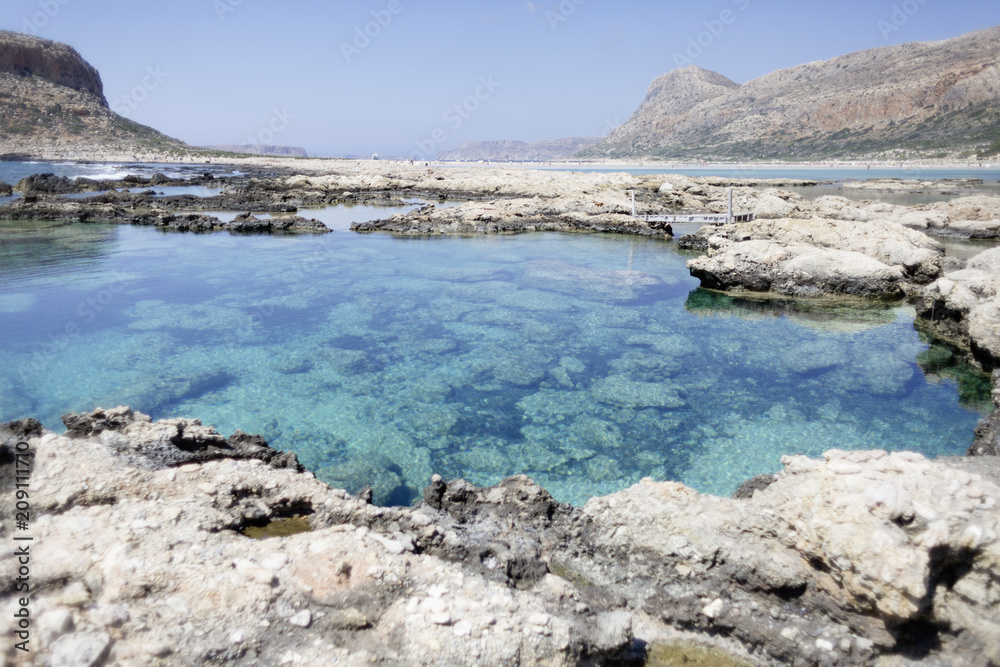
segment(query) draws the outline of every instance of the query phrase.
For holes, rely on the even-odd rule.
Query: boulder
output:
[[[692,275],[700,279],[703,287],[726,291],[770,292],[783,295],[802,297],[819,297],[831,295],[870,298],[899,298],[903,296],[905,275],[900,266],[888,266],[869,256],[862,253],[805,246],[787,246],[767,241],[756,240],[729,244],[722,242],[722,247],[709,255],[691,260],[687,264]]]

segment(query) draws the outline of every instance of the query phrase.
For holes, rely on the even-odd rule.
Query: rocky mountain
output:
[[[595,147],[582,152],[581,157],[622,157],[659,156],[667,158],[819,158],[841,156],[896,157],[979,155],[1000,154],[1000,26],[939,42],[915,43],[872,49],[777,71],[740,86],[721,75],[691,66],[655,79],[644,102],[628,122]]]
[[[120,116],[109,108],[99,73],[72,48],[64,44],[8,31],[0,31],[0,154],[16,154],[39,158],[123,156],[160,156],[181,154],[189,149],[184,143]]]
[[[286,157],[300,157],[304,158],[308,157],[308,153],[304,148],[287,146],[263,145],[256,144],[254,145],[221,145],[207,146],[203,148],[211,150],[243,154]]]
[[[601,141],[601,137],[576,137],[553,140],[529,142],[510,140],[471,142],[463,143],[453,150],[439,152],[438,160],[458,161],[536,162],[563,159],[597,144]]]

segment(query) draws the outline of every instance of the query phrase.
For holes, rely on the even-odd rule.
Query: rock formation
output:
[[[898,156],[945,152],[953,154],[969,149],[990,153],[1000,136],[1000,26],[944,41],[877,48],[777,71],[740,86],[722,76],[693,66],[669,73],[653,82],[646,100],[627,123],[612,133],[605,142],[578,155],[586,157],[629,157],[644,156],[753,159],[776,158],[816,159],[827,156],[892,154]]]
[[[832,295],[885,298],[898,298],[904,295],[907,282],[926,284],[941,276],[944,251],[940,244],[920,233],[889,222],[852,223],[826,219],[784,220],[764,220],[720,226],[705,226],[695,234],[682,238],[679,244],[682,248],[708,250],[708,255],[687,262],[692,275],[699,278],[704,286],[712,289],[763,292],[795,296],[825,296]]]
[[[116,114],[108,107],[99,73],[73,49],[64,44],[8,31],[0,31],[0,153],[17,153],[24,157],[67,157],[80,154],[94,160],[106,155],[153,156],[182,155],[188,150],[185,144]]]
[[[925,664],[994,665],[1000,658],[1000,620],[994,595],[1000,576],[1000,470],[992,457],[929,461],[914,453],[828,452],[823,460],[786,457],[784,470],[741,500],[700,495],[680,484],[647,482],[576,508],[558,503],[523,476],[486,489],[434,477],[416,508],[380,508],[323,484],[258,438],[238,433],[228,439],[193,420],[156,421],[124,408],[66,416],[67,435],[48,434],[32,419],[0,426],[0,502],[3,537],[12,538],[15,470],[30,470],[31,520],[15,534],[31,537],[30,644],[33,659],[54,664],[317,664],[334,658],[347,665],[629,664],[660,653],[706,646],[740,664],[863,665],[881,656],[905,656]],[[5,584],[0,602],[0,629],[11,638],[24,595],[15,591],[17,559],[12,550],[0,557]],[[17,659],[14,642],[6,642],[5,658]]]

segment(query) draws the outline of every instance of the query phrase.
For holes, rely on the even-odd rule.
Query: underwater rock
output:
[[[632,301],[662,286],[663,279],[653,274],[635,271],[597,269],[558,261],[540,260],[528,262],[525,267],[525,276],[546,288],[578,298],[594,297],[619,301]]]
[[[687,401],[683,399],[675,388],[659,382],[639,382],[628,379],[620,374],[594,381],[590,391],[595,400],[603,403],[633,408],[656,408],[675,409],[687,406]]]

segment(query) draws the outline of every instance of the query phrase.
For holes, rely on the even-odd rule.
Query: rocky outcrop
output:
[[[626,233],[647,236],[672,237],[672,229],[668,223],[647,223],[629,215],[625,196],[615,193],[603,193],[588,198],[510,199],[467,203],[453,208],[439,209],[431,205],[408,214],[398,214],[388,219],[352,224],[352,231],[365,232],[382,231],[408,235],[445,235],[516,233],[539,231]]]
[[[582,150],[592,147],[601,141],[601,137],[576,137],[563,139],[528,142],[510,140],[462,142],[456,149],[438,152],[437,160],[448,161],[533,162],[542,162],[566,158]]]
[[[868,50],[777,71],[739,86],[720,75],[689,66],[655,80],[645,101],[626,124],[614,131],[605,142],[579,155],[589,157],[626,157],[645,156],[752,159],[773,157],[815,159],[821,156],[935,153],[942,150],[957,154],[962,150],[988,151],[1000,127],[998,70],[1000,59],[1000,26],[940,42],[906,44]]]
[[[13,506],[13,455],[19,446],[31,466],[31,649],[36,659],[57,664],[86,655],[113,664],[182,661],[186,664],[315,664],[335,658],[346,664],[426,665],[535,664],[558,665],[639,663],[671,646],[700,644],[753,664],[860,665],[902,654],[919,664],[984,665],[1000,661],[1000,620],[994,598],[1000,575],[1000,468],[989,458],[928,461],[917,454],[831,451],[821,460],[787,456],[784,470],[743,500],[702,496],[679,484],[648,482],[577,508],[558,503],[523,476],[486,489],[434,477],[416,508],[383,508],[326,486],[306,472],[276,463],[263,442],[238,434],[228,439],[194,420],[154,421],[123,408],[67,417],[67,435],[46,433],[32,420],[0,426],[0,508],[6,520]],[[11,637],[20,601],[13,588],[16,556],[0,555],[6,584],[0,597],[0,629]]]
[[[984,239],[993,239],[1000,238],[1000,196],[974,195],[973,196],[959,197],[946,202],[917,206],[901,213],[897,218],[900,223],[912,228],[922,230],[934,235]]]
[[[332,231],[320,221],[296,216],[283,216],[261,219],[247,213],[230,222],[224,222],[213,216],[194,213],[176,213],[162,208],[147,195],[142,195],[140,201],[148,205],[144,208],[135,207],[131,196],[126,196],[130,203],[123,206],[117,200],[121,198],[116,195],[95,197],[93,201],[73,200],[62,198],[42,198],[32,195],[0,207],[0,220],[39,220],[65,222],[93,222],[152,226],[172,231],[193,232],[207,232],[227,230],[233,233],[268,233],[279,232],[302,233],[327,233]],[[108,199],[115,203],[104,203]]]
[[[77,51],[68,45],[9,31],[0,31],[0,72],[22,77],[37,77],[52,83],[92,95],[107,106],[101,78],[97,70],[83,59]]]
[[[73,49],[66,44],[0,30],[0,153],[10,153],[33,159],[37,157],[62,158],[83,155],[93,159],[112,155],[121,158],[181,156],[190,151],[184,143],[118,115],[109,108],[98,72]]]
[[[1000,249],[995,248],[980,254],[969,261],[964,269],[949,273],[924,289],[917,307],[918,323],[932,331],[936,335],[970,352],[975,360],[983,367],[989,369],[1000,367]]]
[[[895,224],[882,222],[854,223],[823,219],[787,220],[764,220],[720,226],[706,226],[695,234],[683,238],[678,242],[681,248],[707,250],[707,255],[688,262],[688,268],[707,288],[730,291],[772,292],[776,294],[813,297],[831,295],[885,298],[898,298],[904,295],[907,283],[925,284],[940,276],[943,248],[936,242],[922,234]]]

